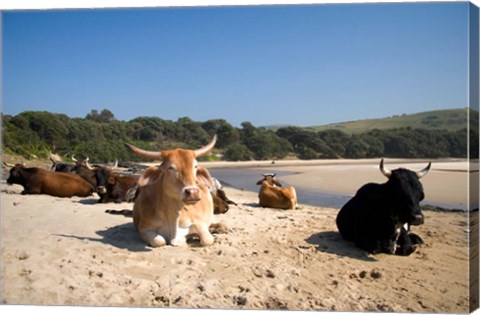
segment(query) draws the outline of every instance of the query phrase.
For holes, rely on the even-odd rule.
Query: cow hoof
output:
[[[210,234],[208,234],[201,237],[200,242],[201,245],[204,246],[212,245],[214,242],[214,237]]]
[[[178,246],[185,246],[186,244],[186,238],[184,237],[179,237],[181,238],[176,238],[171,240],[170,244],[173,246],[177,247]]]
[[[157,233],[153,231],[144,231],[140,233],[141,238],[148,244],[152,247],[161,247],[166,245],[166,241],[162,236]]]
[[[228,228],[225,224],[221,223],[212,223],[209,227],[209,232],[212,234],[227,234],[228,232]]]

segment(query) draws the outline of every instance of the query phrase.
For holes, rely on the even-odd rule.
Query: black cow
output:
[[[110,168],[109,166],[98,165],[94,167],[89,164],[87,159],[76,162],[75,173],[91,184],[95,189],[100,198],[99,202],[102,202],[106,193],[107,182],[109,175],[114,167]]]
[[[139,176],[133,175],[121,175],[114,172],[118,164],[117,160],[114,165],[102,164],[89,165],[88,159],[76,162],[76,174],[92,184],[100,198],[97,202],[101,203],[116,202],[121,202],[125,201],[129,202],[133,201],[136,196],[136,183]]]
[[[353,198],[344,205],[339,212],[336,219],[337,226],[344,239],[354,242],[359,247],[373,254],[380,253],[403,255],[410,255],[424,241],[417,235],[409,232],[409,225],[420,225],[424,223],[424,217],[420,208],[419,202],[424,199],[424,191],[419,179],[427,174],[431,166],[431,162],[422,171],[416,172],[401,168],[390,171],[383,165],[383,158],[380,163],[380,171],[389,179],[385,184],[369,183],[361,187]]]
[[[75,173],[75,163],[67,163],[62,161],[58,156],[59,155],[50,154],[49,159],[50,157],[51,163],[52,161],[51,171],[55,172],[74,173]]]

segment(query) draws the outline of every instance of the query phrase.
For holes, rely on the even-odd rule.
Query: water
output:
[[[270,171],[257,168],[238,168],[236,169],[228,168],[209,169],[212,176],[216,178],[226,185],[236,188],[255,192],[259,191],[260,186],[255,184],[262,179],[262,173],[269,173]],[[320,207],[335,208],[339,209],[353,197],[351,196],[320,189],[295,185],[296,190],[299,203]],[[450,204],[437,202],[429,200],[426,200],[421,203],[423,206],[427,204],[449,210],[467,210],[466,206],[459,204]],[[282,179],[287,175],[294,173],[288,172],[276,171],[277,176],[281,181],[284,186],[288,186],[289,182]]]
[[[212,176],[217,178],[223,183],[232,187],[255,192],[258,192],[260,188],[256,183],[263,178],[261,173],[268,173],[269,171],[258,169],[245,168],[233,169],[221,168],[223,169],[209,169]],[[340,208],[352,197],[332,192],[295,185],[297,196],[299,203],[316,206],[335,208]],[[294,173],[288,172],[277,171],[276,174],[284,186],[288,186],[289,185],[288,181],[283,180],[283,177]]]

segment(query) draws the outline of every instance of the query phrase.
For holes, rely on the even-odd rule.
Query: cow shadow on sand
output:
[[[100,199],[96,198],[90,198],[86,199],[82,199],[78,201],[77,202],[84,205],[94,205],[99,203],[98,200]]]
[[[72,235],[56,234],[54,235],[65,237],[78,239],[84,241],[88,241],[97,242],[110,245],[122,249],[126,249],[133,252],[138,252],[151,251],[152,249],[145,244],[141,239],[132,222],[128,222],[120,225],[109,227],[104,230],[100,230],[96,231],[96,234],[99,235],[99,238],[91,237],[85,237]]]
[[[369,262],[373,262],[377,260],[368,255],[368,253],[361,249],[357,248],[354,244],[343,239],[339,232],[331,231],[322,232],[313,234],[304,241],[312,245],[317,245],[316,249],[321,252],[332,254],[342,257],[348,257]]]

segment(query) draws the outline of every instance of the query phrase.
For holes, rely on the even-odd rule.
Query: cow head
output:
[[[423,170],[416,172],[402,168],[396,169],[391,171],[385,167],[382,159],[380,163],[380,170],[388,179],[386,185],[391,205],[394,208],[402,223],[407,223],[413,225],[421,225],[424,221],[424,217],[421,211],[419,203],[424,199],[424,194],[423,187],[419,180],[421,178],[427,174],[431,166],[431,161]]]
[[[282,186],[280,182],[276,178],[276,173],[272,173],[274,174],[262,174],[263,178],[257,182],[257,185],[261,185],[263,182],[267,182],[270,186],[276,186],[280,187]]]
[[[16,163],[10,170],[10,175],[7,180],[7,184],[11,185],[14,184],[18,184],[23,185],[26,181],[22,171],[25,167],[23,164]]]
[[[204,155],[212,150],[216,142],[216,134],[208,145],[196,150],[174,149],[155,152],[143,150],[129,144],[125,144],[129,149],[136,154],[151,159],[158,159],[162,161],[161,165],[148,168],[139,179],[138,183],[140,187],[150,185],[157,182],[162,177],[162,189],[164,193],[175,199],[180,200],[187,204],[194,204],[199,201],[201,197],[201,193],[196,183],[197,164],[196,157]]]

